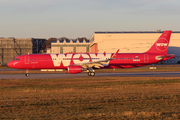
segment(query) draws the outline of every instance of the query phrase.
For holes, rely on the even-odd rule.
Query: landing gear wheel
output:
[[[91,72],[91,76],[95,76],[95,72]]]
[[[91,76],[91,72],[88,72],[88,76]]]
[[[88,76],[95,76],[95,72],[88,72]]]
[[[29,73],[26,73],[25,76],[28,77],[29,75]]]

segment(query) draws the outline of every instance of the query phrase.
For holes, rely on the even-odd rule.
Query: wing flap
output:
[[[110,60],[106,59],[108,60],[104,60],[91,62],[86,63],[76,64],[74,65],[79,65],[83,67],[84,68],[89,68],[93,67],[97,68],[104,67],[103,65],[108,65],[108,64]]]

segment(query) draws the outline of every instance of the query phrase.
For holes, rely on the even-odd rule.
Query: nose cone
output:
[[[15,67],[14,66],[14,62],[12,61],[8,63],[8,66],[11,68]]]

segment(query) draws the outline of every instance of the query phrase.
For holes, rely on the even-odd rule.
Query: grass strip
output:
[[[156,119],[180,119],[180,77],[157,77],[159,78],[151,77],[152,78],[144,77],[105,77],[103,78],[73,78],[51,79],[29,79],[27,80],[23,79],[1,80],[0,83],[0,119],[77,119],[81,120],[88,119]]]

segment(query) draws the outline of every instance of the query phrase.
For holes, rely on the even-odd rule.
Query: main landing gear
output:
[[[88,76],[95,76],[95,72],[93,68],[89,68],[88,71]]]
[[[27,69],[25,76],[28,77],[29,77],[29,69]]]
[[[88,72],[88,76],[95,76],[95,72]]]

